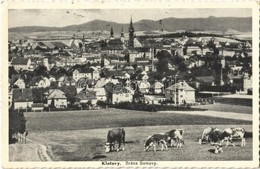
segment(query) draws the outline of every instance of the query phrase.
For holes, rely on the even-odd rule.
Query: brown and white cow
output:
[[[244,137],[245,133],[245,129],[243,128],[238,127],[236,128],[227,128],[222,131],[222,142],[223,144],[226,140],[226,146],[228,146],[230,142],[231,144],[232,142],[233,146],[235,146],[233,139],[240,138],[241,140],[241,147],[245,146],[246,142],[245,144],[245,139]]]
[[[199,144],[202,144],[203,140],[207,141],[206,142],[206,144],[210,142],[212,142],[213,137],[216,137],[216,135],[215,131],[220,131],[219,129],[211,127],[208,127],[204,129],[202,133],[201,138],[199,138]]]
[[[168,135],[167,135],[163,133],[164,134],[155,134],[151,136],[148,137],[144,145],[144,151],[148,151],[150,147],[154,146],[153,147],[154,151],[156,151],[156,144],[159,144],[157,145],[161,144],[162,146],[161,151],[165,150],[164,149],[164,146],[167,151],[168,149],[167,143],[168,137]]]
[[[168,134],[168,140],[167,140],[171,147],[174,146],[176,146],[178,149],[178,147],[182,147],[182,143],[183,145],[184,143],[183,137],[184,131],[183,129],[174,129],[172,130],[171,130],[165,133],[167,136]],[[173,146],[173,142],[174,140],[176,144],[174,145]]]
[[[125,150],[125,132],[124,129],[120,128],[116,128],[118,129],[113,129],[108,131],[107,137],[107,141],[105,145],[106,149],[105,152],[107,153],[115,150],[115,143],[118,142],[118,147],[117,151],[121,150],[120,149],[121,143],[123,143],[124,145],[123,150]]]

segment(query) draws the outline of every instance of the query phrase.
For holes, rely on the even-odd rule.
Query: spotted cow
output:
[[[164,146],[167,151],[168,149],[167,143],[168,137],[168,135],[167,135],[163,133],[164,134],[155,134],[151,136],[148,137],[144,145],[144,151],[148,151],[150,147],[153,147],[154,151],[156,151],[156,145],[159,144],[157,145],[161,144],[162,146],[161,151],[165,150],[164,149]]]

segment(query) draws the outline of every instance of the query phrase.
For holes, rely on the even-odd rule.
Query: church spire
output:
[[[129,29],[129,47],[134,47],[134,29],[132,21],[132,14],[131,17]]]
[[[124,36],[123,26],[121,29],[121,37],[125,37]]]
[[[113,27],[111,27],[110,35],[110,39],[113,39],[114,37]]]

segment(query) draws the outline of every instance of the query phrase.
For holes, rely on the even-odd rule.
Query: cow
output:
[[[222,142],[223,144],[226,140],[226,148],[229,144],[229,142],[233,144],[234,147],[235,145],[233,139],[236,138],[240,138],[241,140],[241,147],[245,146],[245,139],[244,137],[245,133],[245,129],[243,128],[238,127],[236,128],[228,128],[223,130],[222,135]]]
[[[164,146],[166,150],[168,150],[167,141],[169,139],[168,135],[167,135],[163,133],[161,134],[155,134],[151,136],[148,137],[144,145],[144,151],[148,151],[150,147],[154,146],[153,147],[155,152],[156,150],[156,144],[159,144],[157,145],[161,144],[162,146],[161,151],[165,150],[164,149]]]
[[[203,140],[207,141],[206,142],[206,144],[210,142],[212,142],[212,137],[214,137],[214,133],[215,129],[217,131],[219,131],[219,129],[211,127],[208,127],[204,129],[202,133],[201,138],[199,138],[199,144],[202,144]]]
[[[182,143],[183,145],[184,143],[183,137],[184,131],[183,129],[175,129],[171,130],[165,133],[167,136],[168,134],[168,140],[167,140],[169,145],[172,147],[173,145],[173,139],[176,143],[177,144],[173,146],[176,146],[178,149],[178,147],[182,147]]]
[[[120,128],[116,128],[118,129],[113,129],[108,131],[107,137],[107,141],[105,145],[106,149],[105,152],[107,153],[115,150],[115,143],[118,142],[118,147],[117,151],[119,151],[121,146],[121,142],[122,143],[124,144],[123,150],[125,150],[125,132],[124,129]]]

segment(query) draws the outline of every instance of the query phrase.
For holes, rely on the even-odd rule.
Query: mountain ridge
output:
[[[219,31],[224,31],[229,29],[233,29],[240,32],[252,32],[252,17],[215,17],[211,16],[207,18],[177,18],[171,17],[157,20],[153,20],[145,19],[132,23],[136,31],[146,31],[163,30],[171,32],[179,30],[193,31],[196,30]],[[92,20],[82,24],[78,24],[70,25],[62,27],[58,27],[52,26],[53,27],[41,26],[28,26],[16,27],[8,28],[10,32],[36,32],[57,31],[98,31],[96,30],[105,31],[110,31],[112,26],[115,33],[120,33],[122,28],[126,33],[129,27],[129,23],[120,23],[102,20],[96,19],[98,20]]]

